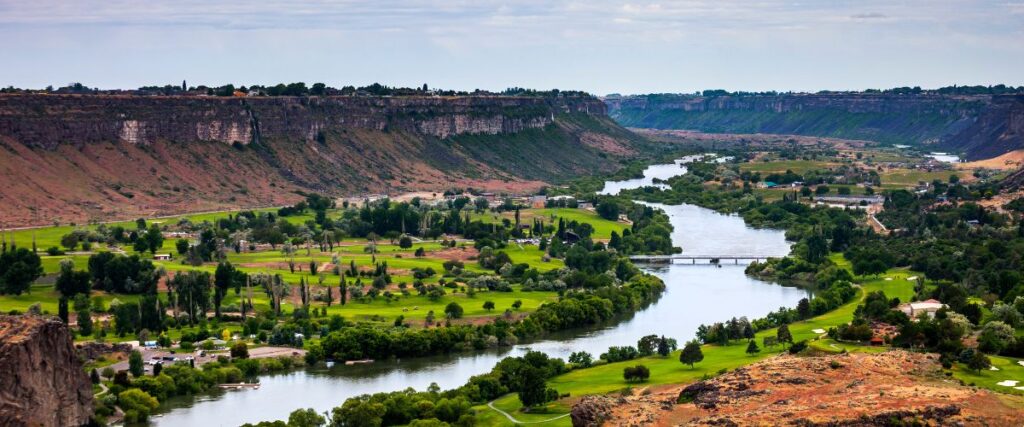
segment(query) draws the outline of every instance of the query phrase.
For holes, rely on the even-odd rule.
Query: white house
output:
[[[928,317],[933,318],[939,309],[946,307],[946,305],[935,299],[930,299],[923,301],[918,301],[900,304],[896,309],[901,311],[908,315],[912,319],[917,318],[922,313],[927,313]]]

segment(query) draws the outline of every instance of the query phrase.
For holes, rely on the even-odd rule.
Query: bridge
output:
[[[629,256],[629,259],[638,263],[671,263],[675,260],[690,260],[691,264],[695,264],[697,260],[707,261],[714,264],[722,263],[720,261],[730,260],[734,261],[734,264],[738,264],[740,260],[747,261],[760,261],[772,257],[777,258],[781,256],[773,255],[769,256],[765,255],[703,255],[681,254],[674,254],[672,255],[637,255]]]

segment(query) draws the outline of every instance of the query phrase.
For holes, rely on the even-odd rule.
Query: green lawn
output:
[[[993,367],[999,370],[983,370],[979,372],[971,371],[961,364],[956,364],[953,369],[953,377],[962,380],[965,384],[972,385],[1000,392],[1020,395],[1024,395],[1024,367],[1018,363],[1022,360],[999,356],[989,356]],[[1014,386],[1008,386],[996,384],[1006,380],[1019,382]]]
[[[919,170],[903,169],[884,172],[881,176],[882,187],[889,188],[895,187],[899,188],[912,187],[917,185],[921,182],[930,183],[936,179],[947,183],[951,175],[957,175],[961,178],[970,177],[971,171],[941,171],[931,172]]]
[[[411,285],[414,280],[411,270],[415,268],[433,268],[437,274],[423,281],[435,284],[444,274],[443,263],[445,259],[431,255],[435,251],[443,250],[438,242],[423,242],[406,249],[384,242],[378,245],[376,256],[362,251],[367,242],[361,238],[347,241],[333,252],[320,252],[318,247],[312,247],[308,256],[304,247],[293,256],[296,269],[294,273],[289,270],[288,261],[290,257],[277,250],[254,252],[228,253],[228,261],[246,273],[264,273],[279,274],[288,283],[294,286],[302,279],[311,282],[314,292],[324,289],[319,286],[319,275],[309,274],[309,262],[314,259],[321,266],[331,262],[335,252],[339,255],[343,270],[347,270],[350,262],[354,261],[359,269],[371,269],[374,262],[387,262],[393,283],[406,283],[411,296],[402,296],[397,287],[389,290],[399,298],[388,303],[382,297],[366,303],[351,300],[345,307],[339,305],[338,285],[341,278],[330,272],[323,272],[324,285],[333,287],[335,302],[328,310],[329,314],[339,314],[354,321],[376,321],[388,324],[401,314],[416,326],[420,326],[428,311],[433,310],[437,319],[443,318],[443,309],[450,302],[458,302],[464,309],[466,318],[499,316],[517,300],[523,301],[518,313],[532,312],[545,302],[557,300],[557,294],[549,292],[523,292],[517,285],[512,292],[482,292],[472,297],[453,289],[446,289],[447,295],[438,301],[430,301],[427,297],[417,295]],[[51,284],[37,283],[31,287],[31,292],[17,296],[9,295],[0,296],[0,312],[21,311],[38,302],[45,313],[56,314],[58,296]],[[542,262],[543,253],[534,245],[519,245],[513,244],[503,249],[515,263],[526,263],[543,272],[563,267],[563,261],[558,259]],[[79,269],[87,268],[88,255],[42,256],[46,274],[55,273],[62,258],[71,258]],[[215,263],[193,266],[182,263],[180,259],[168,261],[158,261],[154,263],[172,273],[194,270],[212,272],[217,268]],[[253,289],[254,304],[257,309],[268,309],[270,305],[268,297],[261,289]],[[139,296],[127,295],[111,295],[93,292],[107,304],[115,298],[124,301],[135,301]],[[475,261],[469,260],[464,262],[467,270],[482,274],[495,274],[490,270],[482,269]],[[224,305],[239,305],[241,298],[230,291],[225,300]],[[483,302],[490,300],[497,305],[493,311],[483,310]],[[414,252],[420,246],[427,251],[425,257],[415,257]],[[366,288],[373,282],[369,277],[360,279]],[[313,302],[312,307],[324,307],[325,303]],[[356,279],[348,278],[347,282],[352,285]],[[284,303],[286,309],[292,307],[288,301]]]
[[[839,165],[838,163],[825,161],[813,160],[775,160],[767,162],[759,161],[740,164],[740,169],[744,171],[759,172],[763,175],[774,173],[783,173],[789,170],[799,174],[812,170],[821,169],[827,169]]]

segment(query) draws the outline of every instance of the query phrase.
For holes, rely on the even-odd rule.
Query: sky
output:
[[[640,1],[585,0],[580,1],[402,0],[349,1],[315,0],[152,0],[0,0],[0,86],[35,88],[76,82],[107,89],[170,84],[243,85],[301,81],[336,86],[379,83],[391,86],[428,86],[461,90],[501,90],[508,87],[576,89],[596,94],[690,92],[703,89],[805,91],[980,84],[1024,85],[1024,0],[888,0],[822,1],[728,0]]]

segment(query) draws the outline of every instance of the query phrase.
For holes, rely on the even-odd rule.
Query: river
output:
[[[411,387],[421,390],[436,382],[443,390],[460,386],[471,376],[487,372],[502,358],[521,355],[530,350],[542,351],[554,357],[566,358],[574,351],[588,351],[596,357],[611,345],[634,345],[641,336],[656,334],[676,338],[680,344],[692,338],[698,325],[740,316],[760,317],[780,307],[791,307],[808,295],[807,291],[750,278],[744,274],[744,265],[693,265],[684,263],[644,268],[666,281],[667,289],[662,298],[629,318],[604,326],[555,334],[545,339],[498,350],[452,355],[385,361],[367,365],[310,368],[283,374],[262,376],[259,390],[221,391],[193,398],[181,398],[168,402],[150,423],[166,427],[202,425],[211,426],[235,426],[248,422],[286,419],[290,412],[299,408],[313,408],[320,412],[328,411],[350,397],[362,394],[398,390]],[[652,204],[666,211],[674,227],[671,240],[687,254],[786,255],[790,249],[782,231],[751,229],[740,218],[689,205],[671,206]],[[606,183],[603,193],[615,193],[622,189],[651,185],[654,178],[666,179],[686,172],[684,158],[672,164],[650,166],[641,179]]]

